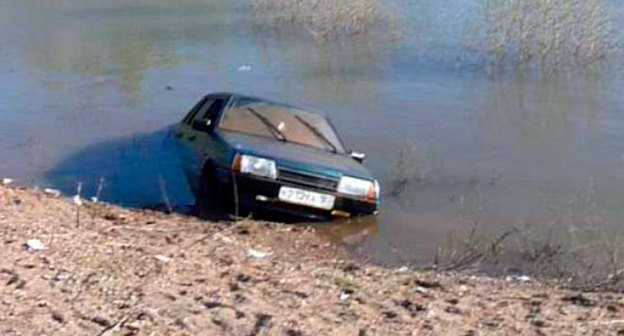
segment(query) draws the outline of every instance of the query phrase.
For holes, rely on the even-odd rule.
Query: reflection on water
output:
[[[318,234],[334,242],[351,246],[360,244],[368,238],[368,237],[373,236],[379,232],[379,225],[378,218],[374,216],[366,216],[368,217],[354,218],[346,220],[340,220],[333,223],[321,224],[314,224],[314,228]]]
[[[305,105],[325,111],[334,122],[348,147],[368,153],[367,163],[387,191],[398,180],[404,185],[398,193],[386,192],[380,217],[318,227],[319,234],[352,245],[363,255],[386,263],[429,262],[449,236],[463,232],[477,221],[485,234],[528,223],[554,227],[587,220],[591,208],[590,221],[624,222],[624,163],[623,159],[624,121],[620,91],[624,72],[618,61],[589,73],[534,73],[529,68],[488,72],[479,66],[480,55],[461,44],[474,8],[473,3],[401,1],[406,23],[404,39],[392,41],[364,36],[319,44],[309,36],[295,31],[256,31],[246,18],[246,1],[133,1],[59,0],[45,3],[38,1],[0,2],[0,86],[4,89],[0,102],[0,154],[11,159],[0,161],[0,173],[34,185],[55,186],[73,194],[77,182],[85,183],[85,196],[91,196],[100,178],[106,178],[102,199],[128,205],[162,203],[162,182],[171,200],[179,205],[192,202],[177,168],[177,159],[162,143],[164,128],[182,118],[199,96],[211,91],[234,91]],[[252,71],[237,71],[241,65],[249,65]]]
[[[601,71],[589,73],[579,73],[573,77],[566,73],[562,74],[551,73],[544,75],[532,75],[521,72],[516,73],[512,78],[494,79],[490,88],[483,99],[482,132],[487,141],[499,141],[504,138],[520,146],[544,149],[545,145],[557,151],[570,151],[573,144],[578,140],[600,135],[600,114],[607,110],[610,103],[605,93],[607,84]],[[512,132],[504,135],[499,132]]]

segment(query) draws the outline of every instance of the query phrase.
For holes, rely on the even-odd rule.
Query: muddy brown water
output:
[[[103,177],[101,199],[133,207],[163,203],[163,195],[182,209],[192,201],[175,159],[163,142],[163,128],[180,119],[202,94],[214,91],[234,91],[312,107],[325,112],[333,120],[348,147],[367,152],[367,166],[378,175],[385,193],[381,215],[344,226],[323,226],[320,230],[329,237],[348,243],[372,260],[391,264],[431,262],[439,246],[478,223],[479,231],[497,233],[515,226],[533,226],[544,232],[580,225],[606,225],[624,230],[624,125],[623,102],[624,72],[619,54],[598,69],[546,75],[537,71],[493,71],[484,66],[482,55],[464,46],[465,27],[475,15],[468,1],[459,6],[402,1],[406,15],[403,39],[395,40],[377,37],[345,39],[318,45],[311,37],[290,31],[260,31],[249,24],[245,2],[186,0],[128,1],[62,0],[54,1],[0,1],[0,175],[12,177],[25,184],[59,188],[70,195],[82,181],[85,196],[94,195]],[[615,18],[622,18],[621,5],[614,12]]]

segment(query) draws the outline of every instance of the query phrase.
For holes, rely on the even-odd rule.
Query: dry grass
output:
[[[318,40],[328,40],[347,35],[352,36],[375,30],[396,33],[399,27],[397,16],[394,11],[390,10],[388,3],[377,0],[254,0],[252,4],[254,23],[264,27],[285,27],[294,26],[303,28]]]
[[[482,267],[493,267],[491,271],[507,273],[507,268],[524,272],[540,279],[554,280],[568,288],[587,291],[611,291],[620,292],[624,291],[624,242],[618,230],[595,224],[584,226],[571,226],[556,233],[552,231],[546,232],[539,226],[526,225],[515,227],[495,236],[485,234],[479,231],[477,222],[467,234],[451,237],[439,250],[432,265],[434,269],[448,271],[482,270]]]
[[[486,51],[496,63],[527,64],[548,68],[554,68],[593,64],[605,58],[613,49],[613,31],[607,6],[600,0],[503,0],[497,1],[485,0],[482,13],[478,20],[476,38],[478,47]]]
[[[426,153],[415,144],[407,144],[401,148],[397,158],[393,175],[390,179],[388,196],[393,197],[398,197],[403,194],[411,183],[423,181],[427,173],[427,162]]]

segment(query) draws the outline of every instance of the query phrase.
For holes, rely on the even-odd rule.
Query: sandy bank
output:
[[[5,335],[510,335],[605,335],[624,334],[624,296],[615,294],[569,292],[547,284],[510,282],[502,280],[427,272],[401,272],[348,260],[339,248],[320,239],[309,229],[246,221],[231,225],[207,223],[190,217],[124,209],[111,206],[85,204],[79,207],[70,201],[31,190],[0,186],[0,334]],[[30,239],[39,239],[45,247],[39,251],[29,250],[24,244]]]

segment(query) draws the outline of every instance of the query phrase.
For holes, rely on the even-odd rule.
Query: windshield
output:
[[[220,130],[237,132],[289,142],[337,153],[344,153],[344,149],[332,126],[324,117],[292,107],[251,100],[234,104],[234,107],[224,112],[219,126]]]

